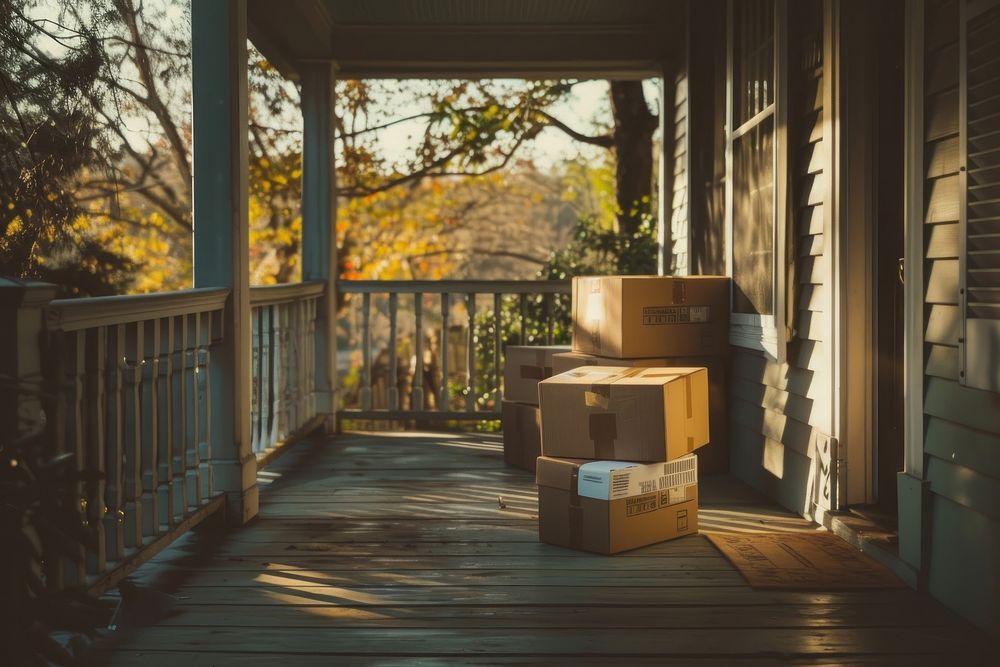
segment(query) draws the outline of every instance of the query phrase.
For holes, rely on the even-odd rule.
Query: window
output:
[[[960,220],[960,237],[964,245],[960,257],[960,293],[963,332],[960,341],[961,368],[959,381],[968,386],[1000,393],[1000,52],[996,40],[1000,25],[1000,0],[977,0],[961,3],[960,42]]]
[[[783,68],[781,30],[784,5],[783,0],[730,0],[728,11],[728,46],[729,90],[727,106],[727,199],[728,263],[733,282],[731,310],[731,343],[763,350],[778,360],[783,360],[783,310],[780,306],[784,260],[776,258],[775,250],[783,248],[783,188],[777,187],[784,172],[784,162],[781,158],[781,136],[784,131],[780,116],[783,106],[779,81]]]

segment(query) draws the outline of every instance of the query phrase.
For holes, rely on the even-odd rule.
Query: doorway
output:
[[[848,460],[845,505],[882,523],[893,525],[897,514],[896,476],[904,467],[903,403],[903,281],[905,277],[903,218],[904,109],[903,105],[904,1],[892,0],[881,3],[842,3],[843,66],[841,84],[845,117],[844,160],[844,196],[846,237],[842,303],[846,322],[842,340],[846,423],[843,438]]]
[[[903,159],[904,153],[904,77],[903,2],[870,3],[874,18],[877,71],[875,134],[876,167],[874,257],[874,356],[875,503],[879,512],[897,516],[897,475],[904,467],[903,413],[904,369],[903,347],[905,270],[903,213],[904,191]]]

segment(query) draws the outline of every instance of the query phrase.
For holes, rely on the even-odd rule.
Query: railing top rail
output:
[[[345,293],[373,293],[377,294],[394,293],[448,293],[465,294],[469,293],[486,294],[569,294],[571,290],[571,281],[567,280],[343,280],[337,282],[337,289]]]
[[[96,327],[124,324],[161,318],[217,311],[223,308],[230,293],[230,288],[198,288],[193,289],[147,294],[53,300],[46,309],[46,322],[49,330],[75,331]]]
[[[293,302],[298,300],[322,296],[325,289],[325,281],[307,281],[296,283],[289,283],[251,287],[249,297],[251,307],[267,306]]]

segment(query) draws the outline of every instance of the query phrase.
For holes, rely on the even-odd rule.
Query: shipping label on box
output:
[[[651,464],[643,464],[620,461],[593,461],[580,465],[579,472],[578,492],[581,496],[604,500],[610,500],[664,491],[680,489],[697,483],[697,457],[692,454],[673,461]],[[681,495],[680,500],[686,499]]]
[[[573,351],[619,358],[666,356],[716,355],[728,353],[728,337],[730,278],[717,276],[669,277],[652,276],[606,276],[602,277],[577,277],[573,279]]]
[[[545,380],[539,384],[542,416],[542,453],[547,456],[641,462],[669,461],[686,455],[709,441],[707,371],[703,368],[660,368],[582,367]]]
[[[570,351],[570,346],[560,345],[551,346],[506,346],[505,351],[504,382],[504,400],[538,405],[537,383],[553,375],[553,354]]]
[[[538,459],[536,477],[539,495],[539,535],[542,542],[609,555],[697,532],[697,486],[694,482],[612,499],[600,499],[587,496],[587,484],[583,479],[583,467],[593,462],[577,459],[564,459],[544,457]],[[692,456],[681,467],[695,479],[697,475],[696,457]]]

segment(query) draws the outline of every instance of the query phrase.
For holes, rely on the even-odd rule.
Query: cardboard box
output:
[[[574,277],[573,282],[573,351],[618,358],[717,355],[727,354],[729,345],[730,278],[714,276],[670,277],[645,276],[613,276],[609,277]]]
[[[542,452],[544,456],[643,462],[667,461],[685,456],[709,441],[708,395],[708,374],[706,368],[639,368],[586,366],[548,378],[539,384],[542,420]]]
[[[729,455],[727,434],[728,374],[728,359],[724,357],[654,357],[630,359],[617,359],[576,352],[564,352],[553,355],[553,374],[558,374],[584,366],[670,367],[706,367],[708,371],[709,387],[709,429],[711,436],[710,442],[698,451],[700,469],[704,473],[725,473],[729,471]]]
[[[697,477],[697,456],[690,455],[672,462],[644,465],[629,463],[539,457],[536,475],[539,497],[539,536],[541,542],[604,554],[617,553],[698,532]]]
[[[510,465],[532,471],[536,471],[536,459],[540,456],[541,430],[540,410],[538,406],[503,400],[502,404],[501,419],[505,462]]]
[[[570,346],[562,345],[552,346],[506,346],[505,351],[504,382],[504,399],[524,403],[538,405],[538,397],[537,388],[538,382],[551,376],[553,354],[570,351]]]

